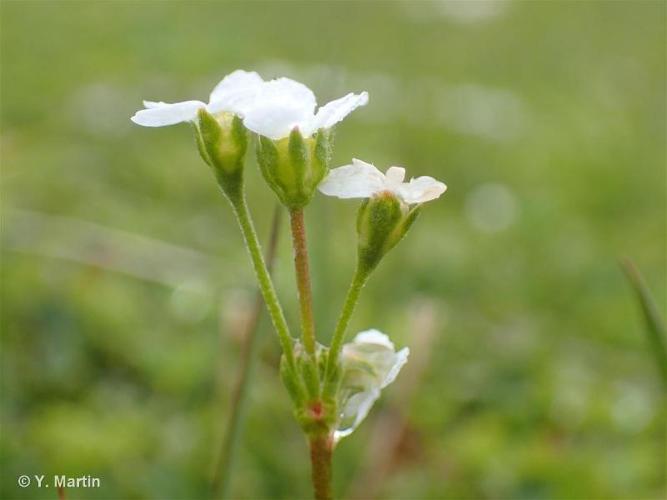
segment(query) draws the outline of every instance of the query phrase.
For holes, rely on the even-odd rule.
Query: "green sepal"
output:
[[[323,396],[323,399],[328,399],[335,400],[336,395],[338,392],[342,377],[341,372],[340,364],[336,363],[333,369],[329,371],[323,379],[323,388],[322,392]]]
[[[279,175],[279,166],[280,168],[278,148],[279,141],[275,142],[264,136],[259,136],[257,141],[256,152],[257,159],[260,170],[265,180],[269,186],[277,195],[280,201],[285,205],[288,197],[284,187],[284,182],[279,181],[284,175]]]
[[[287,172],[280,172],[289,177],[293,184],[292,195],[295,199],[300,197],[304,191],[305,187],[305,178],[307,166],[309,159],[309,155],[308,148],[304,139],[296,126],[290,133],[287,146],[288,150],[288,162],[286,166],[291,168],[291,172],[286,168]]]
[[[401,201],[397,196],[390,192],[383,192],[364,201],[359,210],[357,218],[358,248],[358,263],[361,272],[370,273],[379,263],[385,254],[391,250],[405,235],[416,219],[420,211],[420,205],[416,205],[410,208]]]
[[[323,346],[318,350],[317,365],[321,381],[323,380],[326,373],[327,365],[329,354],[329,348]]]
[[[305,404],[306,398],[306,392],[299,377],[292,369],[287,362],[285,356],[283,355],[280,362],[280,373],[281,379],[289,394],[296,408],[301,408]]]
[[[329,129],[320,129],[315,136],[315,142],[313,152],[313,156],[310,183],[314,191],[328,173],[333,149],[333,132]]]
[[[237,115],[223,114],[218,118],[203,108],[198,111],[198,117],[195,127],[195,137],[200,154],[203,160],[212,168],[218,182],[223,190],[230,198],[235,197],[240,193],[243,179],[243,162],[248,140],[248,134],[241,120]]]
[[[320,394],[320,390],[318,372],[317,361],[313,359],[310,355],[304,353],[304,354],[299,361],[299,367],[301,371],[301,375],[309,398],[312,400],[319,398]]]
[[[404,237],[412,226],[412,225],[419,215],[421,213],[422,205],[416,205],[410,209],[397,233],[394,238],[394,242],[392,248]]]
[[[334,137],[333,129],[326,129],[319,129],[315,136],[316,141],[315,148],[315,154],[319,162],[323,165],[329,165],[332,156],[333,148],[333,135]],[[327,173],[325,170],[323,177]]]
[[[199,127],[196,123],[193,122],[192,125],[193,126],[195,139],[199,154],[204,161],[206,163],[210,166],[212,166],[211,160],[206,149]]]

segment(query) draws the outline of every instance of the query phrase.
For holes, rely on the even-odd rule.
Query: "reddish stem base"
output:
[[[309,439],[312,470],[312,479],[314,490],[314,495],[316,500],[332,500],[331,475],[332,454],[333,448],[333,441],[331,436],[327,434],[311,435]]]

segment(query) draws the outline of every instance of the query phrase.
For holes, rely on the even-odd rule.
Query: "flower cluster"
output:
[[[283,377],[307,432],[323,427],[334,442],[351,433],[365,417],[385,386],[393,381],[409,357],[408,347],[397,351],[387,336],[375,329],[359,333],[351,343],[343,344],[347,325],[360,291],[371,272],[386,253],[402,239],[416,218],[423,203],[437,198],[445,192],[447,186],[431,177],[418,177],[405,182],[405,168],[393,166],[383,173],[370,163],[355,159],[348,165],[330,170],[332,150],[330,130],[354,110],[368,103],[368,92],[349,93],[318,108],[315,94],[302,83],[286,78],[265,81],[257,73],[238,70],[225,77],[211,92],[207,102],[192,100],[174,103],[144,101],[144,108],[131,117],[134,123],[148,127],[162,127],[184,122],[193,124],[201,156],[213,169],[220,186],[230,201],[237,215],[259,278],[260,285],[283,347]],[[330,347],[314,349],[314,338],[309,340],[304,329],[303,343],[296,343],[291,336],[263,262],[245,203],[242,172],[249,132],[256,134],[258,164],[267,183],[298,222],[298,214],[310,201],[317,190],[326,195],[341,198],[364,198],[357,217],[358,255],[356,273]],[[333,414],[322,418],[323,408],[333,408]]]

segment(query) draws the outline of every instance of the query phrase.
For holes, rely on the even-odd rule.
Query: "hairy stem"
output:
[[[299,301],[302,337],[304,346],[306,350],[311,356],[315,356],[315,328],[313,314],[312,295],[308,256],[303,209],[290,210],[290,218],[294,257],[294,261]]]
[[[333,373],[340,353],[350,319],[353,313],[361,291],[367,280],[369,272],[363,272],[358,265],[351,284],[348,290],[342,310],[333,335],[329,353],[326,372],[328,377]]]
[[[211,484],[211,498],[227,498],[236,445],[240,436],[244,404],[246,397],[247,388],[255,355],[255,347],[257,343],[259,322],[264,305],[262,293],[258,288],[252,312],[244,328],[243,341],[240,364],[231,397],[230,408],[231,413],[226,426],[225,433],[213,473]],[[271,272],[275,258],[282,212],[281,206],[277,204],[274,210],[268,247],[266,253],[266,262],[268,271]]]
[[[274,327],[278,335],[285,358],[290,369],[296,374],[296,369],[293,348],[293,343],[285,317],[270,276],[263,258],[260,246],[247,206],[245,196],[242,194],[235,198],[229,197],[235,213],[249,253],[251,258],[261,292]]]
[[[331,480],[332,476],[331,471],[333,444],[331,436],[327,434],[317,434],[309,436],[309,440],[312,472],[312,480],[314,491],[315,500],[332,500],[332,493]]]

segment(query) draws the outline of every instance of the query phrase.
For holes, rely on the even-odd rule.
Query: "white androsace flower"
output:
[[[245,112],[244,123],[249,130],[273,140],[278,140],[289,136],[290,132],[296,127],[304,137],[310,137],[320,129],[327,129],[341,121],[357,107],[365,105],[368,101],[368,92],[363,92],[359,94],[350,93],[321,107],[315,112],[317,105],[315,95],[307,86],[288,78],[279,78],[264,83],[250,108]]]
[[[197,100],[191,100],[174,103],[144,101],[145,109],[139,111],[130,119],[136,124],[148,127],[162,127],[184,122],[196,121],[198,109],[205,109],[213,115],[226,112],[243,116],[246,110],[252,105],[264,82],[257,73],[237,70],[223,78],[213,90],[210,95],[208,104]]]
[[[446,191],[447,185],[429,176],[416,177],[407,182],[403,182],[405,177],[405,168],[393,166],[384,174],[373,165],[357,159],[353,159],[352,164],[337,168],[331,170],[327,176],[318,187],[323,194],[340,198],[368,198],[383,192],[392,192],[407,204],[423,203],[437,198]]]
[[[341,354],[341,360],[343,375],[339,402],[340,408],[340,421],[334,433],[334,440],[337,441],[353,432],[368,414],[375,401],[379,398],[382,389],[394,381],[402,367],[407,361],[410,349],[406,347],[396,352],[394,345],[385,334],[377,330],[368,330],[358,334],[353,341],[344,345]]]

